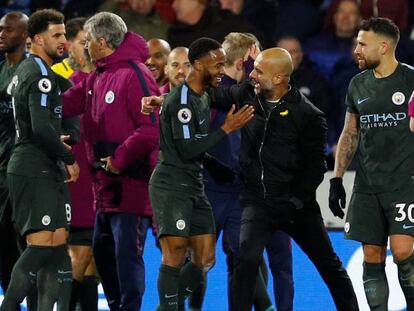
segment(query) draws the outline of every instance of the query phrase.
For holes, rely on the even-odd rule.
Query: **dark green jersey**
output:
[[[15,73],[12,90],[14,111],[15,115],[16,131],[17,141],[11,159],[8,166],[8,173],[12,173],[27,176],[39,176],[51,174],[61,174],[57,164],[59,160],[67,164],[74,164],[74,159],[70,151],[68,151],[60,141],[61,128],[62,108],[60,97],[60,89],[57,75],[45,64],[41,58],[31,55],[20,64]]]
[[[11,91],[12,81],[11,83],[12,78],[15,74],[16,69],[19,64],[12,66],[11,67],[7,60],[5,60],[0,63],[0,170],[4,172],[7,168],[7,165],[10,158],[12,149],[14,145],[15,137],[15,129],[13,112]]]
[[[414,136],[409,129],[408,102],[414,86],[414,68],[404,64],[399,64],[394,73],[388,77],[379,79],[375,78],[372,70],[367,70],[355,76],[350,83],[347,95],[348,112],[358,114],[359,119],[360,135],[356,154],[357,170],[354,186],[356,191],[371,193],[375,193],[396,190],[414,176]]]
[[[215,144],[227,134],[220,128],[209,134],[210,118],[210,99],[206,92],[201,96],[189,88],[187,84],[183,85],[172,90],[165,100],[160,115],[160,149],[159,162],[151,180],[151,184],[161,187],[186,191],[188,187],[202,189],[202,162],[205,151]]]

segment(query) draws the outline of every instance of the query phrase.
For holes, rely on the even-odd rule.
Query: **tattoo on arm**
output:
[[[356,151],[358,146],[359,132],[359,115],[347,112],[346,114],[344,127],[338,142],[335,159],[334,177],[343,177],[344,173],[351,162]]]

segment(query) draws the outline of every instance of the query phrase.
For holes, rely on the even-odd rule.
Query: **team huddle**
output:
[[[328,288],[337,309],[343,311],[359,310],[358,302],[349,276],[329,239],[316,198],[316,191],[326,172],[327,121],[324,113],[296,88],[292,76],[294,66],[289,51],[279,47],[261,50],[257,38],[249,33],[229,32],[223,43],[202,36],[187,47],[170,48],[166,41],[159,39],[146,40],[138,34],[129,31],[121,16],[107,12],[98,13],[89,18],[76,18],[65,23],[63,13],[45,8],[27,16],[20,12],[9,13],[0,19],[0,47],[6,58],[0,65],[0,213],[3,229],[19,241],[19,249],[8,255],[10,280],[2,270],[2,285],[5,295],[0,311],[15,311],[26,297],[29,310],[49,311],[57,304],[57,310],[97,310],[97,290],[98,274],[110,310],[140,310],[145,289],[145,278],[156,278],[145,274],[143,254],[147,232],[152,228],[162,255],[157,284],[159,299],[157,310],[202,310],[209,270],[214,269],[217,237],[222,233],[228,268],[228,309],[233,311],[276,310],[267,291],[263,253],[267,250],[273,276],[277,281],[275,292],[277,310],[293,310],[293,289],[291,239],[295,241],[315,266]],[[398,27],[388,18],[371,18],[360,23],[355,52],[361,72],[352,79],[347,91],[345,124],[336,148],[334,176],[330,181],[329,207],[335,216],[343,218],[346,199],[342,179],[352,160],[357,169],[345,225],[345,238],[361,242],[364,254],[363,279],[366,299],[371,310],[387,311],[389,293],[385,265],[388,240],[398,271],[398,277],[409,311],[414,311],[414,195],[414,68],[397,61],[395,54],[400,35]],[[67,48],[66,36],[70,43],[69,57],[58,63]],[[165,57],[165,62],[161,69],[157,59]]]

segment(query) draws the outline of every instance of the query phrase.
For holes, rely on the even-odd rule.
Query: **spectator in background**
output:
[[[328,80],[331,78],[333,68],[338,61],[342,58],[350,58],[349,50],[351,50],[353,38],[356,33],[357,28],[360,21],[360,14],[358,4],[355,0],[341,0],[332,18],[332,20],[334,27],[333,31],[326,31],[306,41],[304,47],[305,52],[309,55],[310,59],[316,63],[318,71]]]
[[[184,46],[188,47],[192,42],[201,37],[209,37],[221,42],[228,33],[234,31],[251,33],[258,35],[257,30],[251,25],[240,17],[227,10],[221,10],[210,6],[207,0],[174,0],[173,7],[177,16],[177,21],[171,25],[168,31],[168,41],[173,48],[177,46]]]
[[[239,15],[242,13],[244,2],[244,0],[219,0],[220,6],[222,10],[229,10],[234,13],[234,14]]]
[[[154,38],[158,38],[165,39],[167,35],[168,24],[163,20],[155,9],[155,4],[156,0],[128,0],[124,1],[114,0],[107,0],[99,7],[99,11],[105,11],[112,12],[120,16],[126,23],[129,31],[137,32],[147,40]]]
[[[178,86],[184,82],[191,68],[191,65],[188,58],[188,48],[184,47],[177,47],[172,50],[168,57],[166,65],[164,69],[165,73],[168,82],[164,84],[164,85],[160,90],[162,94],[169,93],[173,88]]]
[[[66,19],[68,20],[77,17],[88,16],[92,16],[98,9],[99,5],[100,5],[105,1],[103,0],[67,0],[69,1],[65,1],[65,5],[62,12],[64,13]]]
[[[164,69],[167,63],[167,59],[171,49],[167,41],[160,39],[152,39],[147,42],[149,50],[149,57],[146,61],[145,64],[151,72],[159,87],[162,87],[167,81],[167,77]]]

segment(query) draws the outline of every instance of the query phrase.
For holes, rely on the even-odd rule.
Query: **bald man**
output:
[[[167,59],[169,54],[171,50],[169,45],[167,41],[160,39],[152,39],[147,42],[149,50],[149,57],[145,63],[150,70],[159,87],[162,87],[167,81],[167,77],[165,73],[164,68],[167,63]]]
[[[0,51],[5,53],[6,59],[0,63],[0,221],[0,264],[1,286],[5,292],[10,281],[11,271],[19,255],[15,238],[15,232],[11,220],[11,210],[9,196],[9,192],[6,181],[6,175],[7,165],[9,161],[15,138],[15,129],[12,103],[9,85],[12,81],[15,70],[20,63],[25,57],[25,46],[28,35],[27,30],[27,25],[28,17],[24,14],[20,12],[11,12],[1,18],[0,23]]]
[[[167,82],[162,86],[160,90],[162,94],[169,93],[169,91],[178,86],[182,84],[189,73],[191,68],[191,64],[188,58],[188,48],[184,47],[177,47],[172,50],[168,57],[166,66],[164,68],[164,72],[167,78]]]
[[[263,51],[256,59],[250,76],[254,83],[243,83],[233,87],[212,90],[213,106],[217,105],[227,109],[235,102],[240,106],[246,103],[251,103],[255,109],[255,116],[242,130],[242,138],[240,156],[242,173],[247,187],[242,191],[240,204],[242,208],[239,255],[236,261],[234,276],[234,311],[251,311],[255,288],[255,280],[263,251],[273,233],[280,229],[289,234],[308,256],[315,265],[329,289],[337,309],[343,311],[351,311],[358,310],[357,300],[349,277],[332,247],[322,220],[315,193],[326,171],[325,152],[327,126],[324,114],[317,108],[290,83],[290,77],[293,71],[293,64],[290,54],[283,48],[274,48]]]

